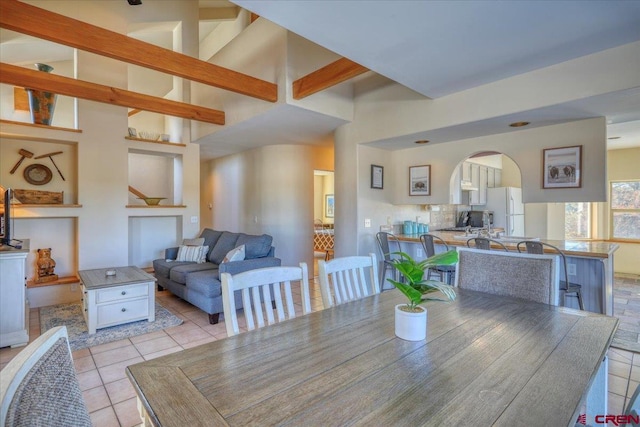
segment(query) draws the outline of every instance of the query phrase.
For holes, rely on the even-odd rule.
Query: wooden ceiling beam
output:
[[[220,125],[225,125],[225,112],[197,106],[116,88],[29,69],[0,62],[0,83],[11,84],[17,86],[25,87],[83,99],[163,114]]]
[[[127,36],[15,0],[0,0],[0,27],[82,50],[198,82],[271,102],[277,102],[277,85],[254,77],[231,70],[179,53],[131,38]]]
[[[293,82],[293,99],[301,99],[335,85],[343,82],[370,70],[346,58],[342,58],[321,68]]]

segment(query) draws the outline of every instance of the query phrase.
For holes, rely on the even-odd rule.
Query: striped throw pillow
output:
[[[189,262],[204,263],[206,260],[206,256],[208,252],[208,246],[196,246],[180,245],[177,256],[176,261],[184,261]]]

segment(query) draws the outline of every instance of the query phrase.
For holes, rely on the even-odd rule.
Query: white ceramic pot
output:
[[[419,306],[423,311],[416,313],[407,312],[400,309],[401,306],[405,306],[407,304],[400,304],[395,306],[395,332],[396,336],[402,339],[410,341],[418,341],[426,339],[427,323],[427,309],[423,307]]]

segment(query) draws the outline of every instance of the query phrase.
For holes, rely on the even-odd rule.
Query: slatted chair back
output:
[[[303,315],[311,312],[308,276],[308,271],[306,263],[300,263],[299,267],[270,267],[251,270],[233,275],[226,273],[221,273],[224,318],[228,336],[236,335],[240,333],[236,307],[241,300],[242,303],[247,330],[251,330],[296,317],[295,303],[290,282],[300,281],[300,292]]]
[[[27,346],[6,365],[0,373],[0,426],[25,427],[37,426],[60,427],[91,427],[91,420],[76,375],[68,339],[66,326],[51,328]]]
[[[489,251],[470,248],[458,248],[459,256],[455,286],[463,289],[467,289],[499,295],[515,297],[537,302],[553,305],[558,305],[559,298],[558,291],[559,277],[556,257],[548,255],[536,255],[497,251]]]
[[[367,296],[379,293],[380,289],[377,277],[377,261],[375,253],[371,253],[367,256],[352,256],[336,258],[330,261],[318,261],[320,285],[324,307],[326,308],[363,298]]]
[[[467,247],[473,248],[474,247],[478,249],[487,250],[502,250],[508,253],[508,248],[504,244],[499,241],[492,239],[484,237],[476,237],[474,238],[470,238],[467,242]],[[494,247],[491,246],[493,243]]]

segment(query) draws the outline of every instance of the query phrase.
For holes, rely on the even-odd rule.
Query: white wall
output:
[[[275,145],[251,150],[211,161],[211,170],[213,209],[213,218],[212,225],[214,229],[253,234],[265,233],[273,236],[276,249],[276,256],[282,259],[282,265],[296,265],[301,261],[313,266],[313,149],[307,146],[297,145]]]

